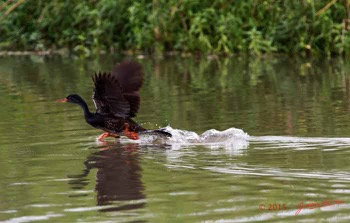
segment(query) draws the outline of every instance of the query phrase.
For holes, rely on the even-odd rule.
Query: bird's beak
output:
[[[56,102],[65,102],[69,101],[65,98],[61,99],[56,100]]]

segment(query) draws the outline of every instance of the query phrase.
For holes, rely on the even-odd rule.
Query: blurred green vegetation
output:
[[[166,52],[180,52],[184,54],[229,54],[237,52],[248,52],[254,54],[277,52],[297,54],[350,54],[350,36],[349,32],[350,10],[350,0],[305,0],[295,1],[273,0],[144,0],[137,1],[117,0],[86,0],[82,1],[72,0],[56,0],[52,1],[40,0],[0,0],[0,50],[32,50],[37,51],[46,50],[69,49],[76,53],[88,55],[94,52],[109,51],[136,53],[162,54]]]

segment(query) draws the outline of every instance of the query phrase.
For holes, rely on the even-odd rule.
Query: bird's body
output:
[[[81,106],[84,112],[84,116],[87,123],[94,127],[106,131],[97,139],[102,140],[107,136],[117,137],[121,135],[124,135],[132,139],[138,139],[138,133],[149,131],[139,125],[130,118],[137,116],[135,115],[138,111],[140,102],[139,89],[141,88],[143,81],[143,74],[141,65],[135,62],[130,61],[126,61],[117,65],[112,71],[112,73],[103,73],[97,74],[92,78],[94,83],[93,99],[96,109],[95,113],[90,112],[86,102],[78,95],[72,94],[63,99],[57,100],[60,102],[69,102],[77,104]],[[169,137],[172,134],[159,130],[153,131]]]
[[[90,125],[98,129],[114,134],[119,134],[123,133],[124,130],[126,125],[127,124],[129,131],[136,132],[136,133],[141,132],[146,130],[137,124],[136,122],[129,118],[125,119],[126,118],[121,118],[107,117],[99,114],[95,114],[93,118],[89,118],[87,121]]]

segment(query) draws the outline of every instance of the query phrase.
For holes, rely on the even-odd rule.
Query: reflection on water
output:
[[[91,98],[92,84],[90,77],[95,71],[108,71],[120,58],[108,55],[84,60],[61,57],[0,57],[0,174],[0,221],[13,222],[26,222],[43,220],[61,222],[166,222],[176,218],[179,222],[245,222],[267,221],[271,222],[322,221],[349,221],[350,187],[349,164],[350,154],[350,61],[340,58],[323,59],[318,58],[262,57],[258,58],[236,57],[213,60],[190,58],[172,58],[160,61],[149,59],[139,60],[145,68],[145,82],[141,94],[142,99],[140,112],[136,120],[146,128],[153,129],[168,126],[179,139],[162,145],[145,141],[133,142],[123,139],[102,145],[96,143],[96,138],[101,132],[85,124],[80,108],[73,106],[58,106],[54,101],[71,93],[78,93],[86,99],[92,111],[93,105]],[[296,217],[295,212],[300,203],[321,202],[326,199],[345,201],[342,205],[310,210],[304,210]],[[259,204],[276,204],[286,205],[287,209],[275,211],[259,210]]]
[[[96,197],[96,202],[98,206],[108,205],[113,204],[113,201],[127,201],[144,199],[145,197],[143,193],[144,188],[141,179],[141,168],[139,162],[139,157],[138,152],[139,148],[138,144],[125,144],[127,145],[104,142],[102,147],[99,147],[99,151],[89,154],[84,163],[85,167],[83,174],[69,177],[74,179],[69,181],[69,183],[73,189],[77,189],[79,190],[83,189],[86,184],[86,178],[90,173],[92,169],[97,169],[95,190],[97,194]],[[122,206],[99,209],[101,211],[117,211],[141,208],[146,204],[142,203],[124,205]]]

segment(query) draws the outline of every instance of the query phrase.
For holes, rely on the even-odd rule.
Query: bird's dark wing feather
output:
[[[130,117],[134,117],[138,111],[140,103],[139,89],[140,89],[143,83],[143,73],[142,66],[138,63],[134,61],[125,61],[119,64],[118,64],[113,68],[112,72],[112,76],[116,78],[121,87],[123,96],[130,106],[130,114],[129,112]]]
[[[112,115],[118,117],[124,117],[122,118],[130,117],[130,103],[123,95],[121,84],[118,81],[113,75],[104,73],[103,74],[99,73],[101,74],[97,74],[92,78],[94,83],[93,101],[94,101],[97,113],[108,115]]]

